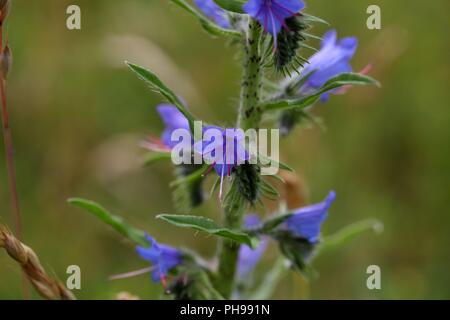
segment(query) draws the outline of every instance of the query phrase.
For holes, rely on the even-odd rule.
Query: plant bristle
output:
[[[300,43],[307,38],[302,33],[309,28],[301,15],[296,15],[285,20],[286,26],[282,29],[278,35],[277,47],[273,57],[274,59],[274,65],[276,70],[285,74],[290,72],[290,70],[303,66],[303,60],[297,55],[297,51],[300,47]]]

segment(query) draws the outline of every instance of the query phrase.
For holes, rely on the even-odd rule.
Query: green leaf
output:
[[[300,43],[300,47],[303,47],[311,50],[315,52],[316,52],[320,51],[316,48],[312,46],[308,45],[304,43]]]
[[[136,73],[139,78],[149,85],[151,89],[159,93],[165,97],[170,103],[174,104],[181,113],[186,117],[189,122],[192,133],[194,128],[193,122],[195,121],[195,117],[190,113],[180,99],[151,71],[132,63],[126,61],[125,63],[129,66],[132,71]]]
[[[317,92],[309,96],[293,99],[284,99],[268,101],[263,103],[260,107],[268,111],[288,109],[291,108],[298,108],[302,109],[312,105],[316,103],[320,98],[322,94],[332,90],[343,86],[352,85],[371,85],[380,86],[379,82],[368,76],[363,75],[356,73],[343,73],[326,82],[322,88]]]
[[[171,153],[169,152],[153,152],[145,155],[143,162],[144,165],[147,166],[155,163],[161,160],[170,160],[171,158]]]
[[[184,183],[187,183],[195,181],[203,177],[204,174],[208,171],[209,165],[205,164],[199,167],[199,169],[198,169],[186,176],[181,177],[174,181],[170,183],[170,187],[175,187],[180,185]]]
[[[379,220],[373,219],[367,219],[352,224],[345,227],[336,233],[332,235],[324,237],[323,241],[319,245],[319,250],[330,249],[335,248],[341,246],[351,240],[355,238],[361,234],[367,231],[373,230],[377,233],[381,233],[383,229],[383,224]]]
[[[261,282],[259,287],[248,297],[246,297],[246,300],[265,300],[269,299],[275,290],[277,285],[285,271],[287,270],[284,257],[279,257],[276,261],[272,268],[264,277],[264,281]]]
[[[304,16],[305,21],[312,22],[321,23],[326,25],[330,25],[330,23],[323,19],[309,14],[303,13],[302,14],[303,18]]]
[[[292,172],[295,172],[295,170],[286,164],[282,162],[271,159],[271,158],[261,154],[258,154],[259,159],[266,165],[267,163],[271,165],[269,166],[277,166],[282,169],[285,170]]]
[[[261,180],[260,187],[262,192],[267,196],[272,196],[274,200],[280,197],[280,195],[277,189],[272,185],[268,182],[262,179]]]
[[[306,82],[316,71],[317,70],[314,70],[303,76],[298,77],[298,78],[293,80],[287,87],[286,89],[286,93],[289,95],[295,95],[296,93]]]
[[[237,13],[244,13],[242,6],[248,1],[246,0],[214,0],[214,2],[224,9],[228,11],[229,11]]]
[[[307,37],[308,38],[309,38],[321,41],[322,39],[323,38],[309,33],[304,32],[306,33],[303,33],[303,35]]]
[[[292,213],[290,213],[286,214],[278,215],[263,222],[262,227],[258,231],[262,233],[269,233],[285,221],[291,216],[292,216]]]
[[[257,244],[257,239],[241,231],[237,231],[222,227],[218,226],[214,221],[208,218],[199,216],[185,215],[181,215],[161,214],[156,217],[174,225],[180,227],[190,228],[201,231],[218,236],[233,240],[239,243],[248,245],[252,248],[255,248]]]
[[[80,198],[71,198],[67,200],[70,204],[80,207],[91,213],[110,226],[122,235],[138,245],[148,246],[148,242],[145,238],[145,232],[141,230],[133,228],[123,221],[121,217],[113,215],[104,208],[99,204],[93,201],[88,200]]]
[[[199,21],[204,30],[211,34],[215,36],[220,36],[225,35],[223,36],[242,37],[241,33],[235,30],[227,29],[221,27],[214,23],[208,19],[200,12],[184,0],[170,0],[175,4],[182,8],[190,14],[196,17]]]

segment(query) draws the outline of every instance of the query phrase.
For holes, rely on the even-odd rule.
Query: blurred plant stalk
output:
[[[4,139],[6,162],[8,174],[10,192],[11,196],[11,204],[15,222],[15,231],[18,238],[22,239],[22,231],[21,220],[15,173],[13,157],[14,151],[12,139],[12,134],[10,125],[7,105],[6,88],[6,80],[12,61],[12,56],[11,51],[8,45],[3,46],[3,28],[4,22],[8,14],[10,5],[10,0],[0,0],[0,72],[1,76],[0,83],[0,92],[2,108],[2,126]]]
[[[15,223],[15,232],[19,240],[22,239],[22,226],[17,187],[13,157],[14,151],[12,138],[12,134],[9,121],[9,116],[7,107],[6,86],[6,79],[12,63],[12,54],[10,48],[7,43],[4,47],[3,44],[3,29],[4,23],[9,13],[11,2],[11,0],[0,0],[0,94],[2,113],[2,127],[4,140],[6,161],[11,201],[11,210],[12,210]],[[25,276],[22,277],[23,295],[26,300],[28,297],[28,291]]]

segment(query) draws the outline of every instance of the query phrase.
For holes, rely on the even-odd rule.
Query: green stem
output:
[[[258,129],[261,118],[262,111],[258,106],[260,100],[261,80],[261,58],[259,50],[259,45],[261,33],[261,28],[258,22],[251,20],[249,24],[248,36],[245,47],[244,68],[239,112],[238,119],[238,127],[239,127],[245,130],[251,128]]]
[[[258,22],[251,20],[249,24],[248,36],[246,37],[244,63],[244,69],[241,95],[237,127],[244,129],[253,128],[258,129],[261,118],[261,112],[257,107],[259,102],[261,85],[261,59],[259,51],[259,45],[261,33],[261,28]],[[234,241],[226,240],[222,240],[219,245],[219,258],[218,277],[215,284],[219,292],[226,298],[230,298],[233,290],[237,263],[240,245]],[[224,200],[224,223],[226,227],[233,229],[240,229],[242,224],[242,219],[247,209],[246,202],[239,190],[236,179],[234,177],[230,188]]]
[[[219,257],[218,278],[216,282],[216,288],[227,300],[231,296],[233,289],[237,263],[240,245],[237,242],[223,239],[219,243],[219,251],[218,253]],[[242,222],[242,218],[246,210],[246,204],[237,186],[237,182],[234,178],[232,184],[224,200],[224,223],[226,227],[233,229],[240,229]]]

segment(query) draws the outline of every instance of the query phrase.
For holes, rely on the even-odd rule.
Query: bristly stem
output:
[[[237,126],[245,130],[251,128],[258,129],[261,118],[262,110],[259,109],[258,104],[260,100],[260,92],[262,84],[261,79],[261,65],[262,61],[259,45],[261,34],[261,26],[257,21],[251,20],[249,24],[248,36],[246,40],[244,62],[244,72],[242,82],[242,86],[240,103]]]
[[[218,277],[215,285],[217,290],[221,293],[224,298],[229,299],[231,296],[233,290],[237,264],[240,245],[236,242],[231,240],[220,240],[218,254],[219,258]],[[246,203],[239,190],[237,185],[237,181],[233,179],[231,186],[225,197],[223,209],[224,215],[224,225],[231,229],[240,229],[242,222],[242,218],[245,213],[246,207]]]
[[[257,21],[251,20],[249,23],[248,35],[245,39],[244,50],[245,50],[244,61],[244,69],[242,83],[241,95],[237,125],[238,128],[246,129],[253,128],[258,129],[261,118],[261,112],[257,108],[260,97],[261,81],[261,58],[259,50],[259,45],[261,34],[261,27]],[[219,257],[218,278],[216,282],[216,286],[219,292],[226,298],[230,298],[233,290],[240,245],[238,243],[228,240],[222,240],[219,245]],[[236,178],[233,178],[230,188],[224,200],[223,206],[225,226],[231,229],[240,229],[242,224],[243,217],[247,209],[246,201],[238,189]]]

